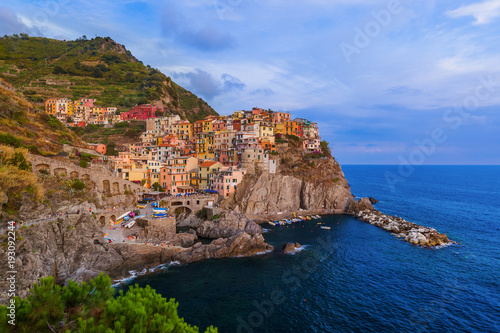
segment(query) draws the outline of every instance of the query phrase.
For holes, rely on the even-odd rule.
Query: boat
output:
[[[311,220],[311,217],[310,216],[306,216],[307,221],[308,220]]]
[[[128,221],[129,220],[129,216],[125,216],[123,219],[124,221]]]
[[[276,225],[273,221],[269,221],[268,224],[270,224],[272,226],[276,226]]]
[[[131,212],[132,211],[129,211],[119,216],[116,220],[115,224],[117,224],[121,222],[125,217],[128,217]]]
[[[135,222],[137,221],[133,220],[131,221],[124,227],[129,228],[130,228],[135,225]]]
[[[321,230],[322,229],[330,230],[332,228],[328,226],[320,226]]]

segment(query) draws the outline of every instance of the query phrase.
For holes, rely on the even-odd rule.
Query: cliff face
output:
[[[268,214],[275,214],[279,212],[296,212],[300,209],[311,211],[331,210],[336,213],[351,212],[350,208],[355,202],[351,194],[350,189],[339,164],[333,158],[315,159],[307,159],[296,149],[287,145],[279,147],[280,154],[278,159],[279,163],[278,173],[274,174],[265,173],[253,175],[247,175],[237,189],[234,195],[222,202],[221,208],[229,208],[249,215]]]

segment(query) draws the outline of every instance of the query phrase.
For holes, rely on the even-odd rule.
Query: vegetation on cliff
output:
[[[178,304],[173,298],[168,301],[148,286],[144,288],[131,286],[127,293],[120,291],[119,297],[113,298],[115,292],[111,285],[111,280],[108,275],[101,274],[87,283],[83,282],[79,284],[70,280],[67,285],[62,287],[56,284],[53,277],[43,278],[33,286],[28,296],[24,299],[15,298],[16,312],[15,326],[8,324],[10,310],[6,306],[0,305],[0,332],[99,332],[176,332],[194,333],[199,332],[198,328],[185,323],[183,319],[179,317],[177,311]],[[211,333],[217,333],[217,328],[210,327],[204,332]]]
[[[60,152],[63,144],[70,144],[81,147],[87,146],[77,135],[68,129],[57,119],[42,112],[37,112],[34,105],[28,101],[22,96],[17,95],[12,87],[0,78],[0,143],[14,147],[23,147],[29,149],[30,152],[40,154],[54,154]]]
[[[72,41],[63,41],[38,37],[29,37],[24,34],[20,36],[15,35],[0,37],[0,76],[10,82],[32,102],[41,103],[48,98],[94,98],[100,106],[116,106],[125,111],[136,104],[146,104],[152,102],[163,105],[170,110],[191,121],[201,119],[207,115],[217,114],[206,102],[176,84],[168,77],[156,69],[145,65],[139,61],[122,45],[115,42],[109,37],[97,37],[89,40],[85,37]]]
[[[14,203],[20,199],[22,193],[27,192],[31,194],[36,199],[41,199],[44,193],[43,189],[40,185],[36,176],[31,171],[31,165],[26,159],[27,150],[22,148],[14,148],[0,144],[0,212],[4,210],[9,213],[15,213]]]

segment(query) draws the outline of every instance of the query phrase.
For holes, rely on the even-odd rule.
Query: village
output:
[[[275,174],[278,165],[276,144],[282,141],[287,135],[302,138],[303,152],[307,154],[321,154],[320,137],[317,124],[302,118],[293,119],[290,113],[254,108],[250,111],[238,111],[228,116],[210,116],[192,123],[182,119],[176,114],[165,115],[166,111],[162,107],[154,105],[140,105],[118,115],[115,107],[95,107],[92,99],[73,101],[63,100],[46,100],[46,112],[55,116],[64,122],[68,118],[72,118],[73,123],[67,126],[94,124],[109,124],[137,120],[146,121],[146,131],[141,134],[140,140],[122,148],[118,155],[107,157],[114,176],[139,184],[153,191],[162,192],[166,195],[185,195],[204,191],[218,194],[223,197],[228,197],[234,192],[246,173],[266,172]],[[101,154],[106,154],[106,146],[102,144],[91,144],[91,148]]]

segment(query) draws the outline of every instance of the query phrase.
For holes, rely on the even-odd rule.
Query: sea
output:
[[[380,201],[374,206],[385,214],[396,215],[423,226],[433,227],[459,244],[433,249],[417,247],[398,239],[390,233],[350,216],[338,215],[276,228],[266,224],[264,238],[277,249],[273,252],[247,258],[217,259],[185,265],[171,265],[132,279],[117,288],[126,290],[130,284],[149,285],[166,298],[174,298],[179,302],[178,313],[188,323],[198,326],[202,333],[210,324],[218,327],[220,332],[500,332],[500,166],[421,166],[403,169],[399,166],[345,165],[343,170],[352,188],[352,193],[358,197],[370,196]],[[293,254],[282,254],[280,248],[287,242],[298,242],[303,246]],[[318,222],[330,226],[331,230],[319,229]]]

